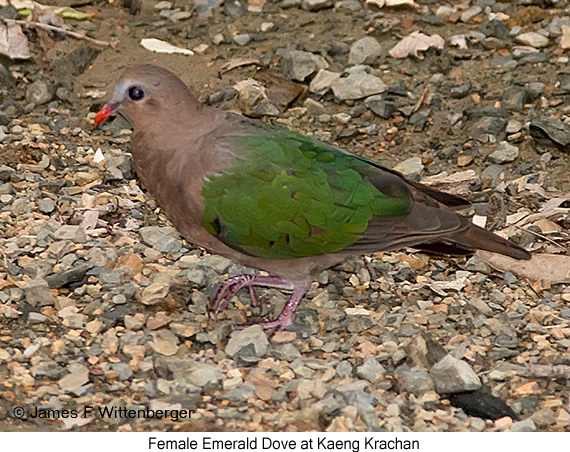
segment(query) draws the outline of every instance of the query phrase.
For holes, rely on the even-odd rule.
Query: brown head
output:
[[[95,124],[99,124],[109,117],[119,112],[129,117],[135,126],[144,126],[147,122],[162,118],[166,120],[170,118],[179,118],[193,109],[202,107],[189,89],[178,77],[168,70],[154,65],[145,64],[135,66],[125,71],[116,83],[113,98],[97,114],[95,118]]]

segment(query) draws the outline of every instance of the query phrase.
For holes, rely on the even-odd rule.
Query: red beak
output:
[[[110,102],[105,104],[101,110],[97,113],[94,119],[96,126],[111,116],[114,115],[119,106],[120,106],[121,102]]]

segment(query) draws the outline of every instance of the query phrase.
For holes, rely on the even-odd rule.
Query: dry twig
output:
[[[6,23],[11,23],[23,26],[42,29],[47,31],[51,31],[65,34],[74,38],[84,40],[96,45],[101,46],[105,46],[110,47],[114,49],[118,43],[118,40],[110,41],[103,41],[92,38],[83,33],[73,31],[69,30],[56,26],[32,21],[20,20],[8,19],[0,17],[1,20]]]

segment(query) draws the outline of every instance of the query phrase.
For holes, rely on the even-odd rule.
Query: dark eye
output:
[[[130,99],[134,101],[138,101],[144,98],[145,96],[145,92],[141,87],[137,86],[131,86],[128,91],[128,95]]]

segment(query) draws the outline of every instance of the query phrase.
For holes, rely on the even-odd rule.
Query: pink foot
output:
[[[294,313],[299,303],[307,291],[307,287],[297,288],[290,282],[278,277],[264,276],[244,274],[227,279],[221,286],[212,302],[212,308],[216,313],[225,309],[230,301],[240,289],[247,287],[250,294],[253,306],[257,306],[259,303],[253,287],[258,286],[268,287],[294,291],[277,319],[272,321],[248,324],[235,325],[235,329],[242,329],[256,324],[260,325],[265,329],[274,329],[278,331],[292,325]]]

